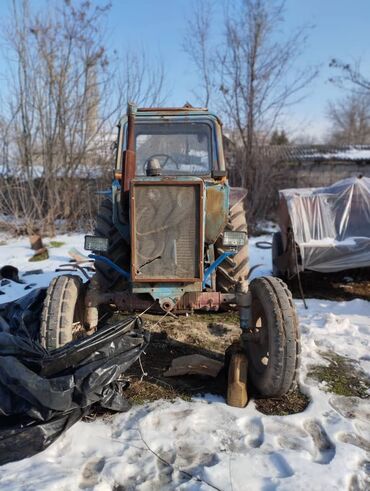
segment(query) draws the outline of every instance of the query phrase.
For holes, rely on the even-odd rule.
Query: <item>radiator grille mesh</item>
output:
[[[150,280],[155,279],[191,279],[200,277],[199,263],[200,237],[200,185],[158,185],[154,183],[149,185],[142,185],[135,183],[135,250],[133,254],[137,278]]]

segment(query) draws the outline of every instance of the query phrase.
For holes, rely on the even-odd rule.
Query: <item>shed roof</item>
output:
[[[321,145],[270,145],[263,147],[263,153],[272,158],[279,161],[298,161],[302,162],[309,161],[327,161],[345,161],[362,162],[366,161],[370,162],[370,145],[346,145],[341,146]]]

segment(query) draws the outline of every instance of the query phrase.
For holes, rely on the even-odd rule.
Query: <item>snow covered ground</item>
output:
[[[18,267],[20,279],[26,282],[25,284],[5,281],[0,281],[0,304],[12,301],[28,293],[31,289],[42,287],[47,287],[53,277],[57,274],[64,274],[54,272],[60,265],[69,263],[71,257],[67,254],[70,249],[76,248],[83,253],[88,254],[83,248],[84,244],[84,236],[80,234],[75,234],[71,235],[64,235],[55,237],[49,240],[44,240],[44,245],[49,246],[49,242],[53,243],[64,243],[58,247],[49,247],[49,260],[33,262],[28,262],[35,252],[31,250],[28,238],[11,239],[5,236],[0,236],[0,268],[5,265],[10,265]],[[43,270],[43,274],[28,274],[34,271],[39,270]]]
[[[325,386],[308,377],[309,366],[329,363],[323,357],[324,352],[333,352],[358,360],[360,368],[370,375],[370,303],[362,300],[336,302],[311,299],[307,301],[309,310],[304,310],[301,300],[296,301],[302,335],[302,365],[300,379],[302,389],[312,401],[303,413],[287,416],[266,416],[257,411],[252,400],[244,410],[228,407],[221,398],[207,396],[190,402],[179,400],[174,402],[162,401],[132,408],[128,413],[116,415],[107,421],[81,422],[75,425],[47,450],[31,458],[0,467],[0,490],[64,490],[91,489],[96,491],[115,490],[203,490],[216,489],[236,491],[263,490],[370,490],[370,399],[349,398],[325,392]],[[68,261],[67,251],[71,246],[82,250],[83,242],[82,235],[57,237],[66,244],[51,250],[51,260],[38,263],[28,263],[28,240],[22,239],[0,246],[0,265],[9,264],[17,266],[22,272],[43,267],[45,274],[23,277],[29,284],[46,286],[56,266]],[[270,251],[255,248],[256,242],[271,239],[267,236],[251,240],[251,264],[263,264],[257,274],[267,274],[270,269]],[[0,288],[3,293],[0,297],[1,303],[14,299],[27,292],[22,285],[11,283]]]

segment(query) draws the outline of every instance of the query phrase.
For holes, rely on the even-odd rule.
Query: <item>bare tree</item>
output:
[[[356,62],[352,64],[344,62],[338,59],[332,59],[329,64],[329,67],[335,69],[337,73],[336,75],[332,76],[329,80],[340,87],[345,88],[349,86],[351,90],[357,89],[362,92],[370,92],[370,80],[364,76],[361,70],[361,65],[360,61],[356,61]]]
[[[164,90],[165,80],[164,66],[161,60],[149,62],[146,55],[143,50],[137,50],[135,51],[127,51],[123,58],[121,70],[118,75],[118,96],[124,107],[127,101],[132,101],[140,106],[151,107],[163,105],[166,98]]]
[[[208,59],[212,58],[211,66],[213,71],[212,86],[213,90],[212,94],[214,103],[237,139],[238,157],[232,176],[234,185],[241,185],[249,188],[249,211],[251,220],[261,212],[261,203],[268,195],[276,169],[271,168],[270,163],[265,163],[270,167],[266,173],[262,168],[263,163],[258,155],[260,145],[266,144],[272,131],[276,126],[284,110],[302,98],[302,91],[312,80],[316,74],[316,70],[311,68],[297,69],[296,62],[306,44],[308,28],[302,28],[283,38],[281,32],[284,22],[284,3],[271,0],[240,0],[230,5],[224,15],[224,33],[218,45],[209,47]],[[192,50],[203,81],[206,75],[202,57],[205,48],[202,39],[209,39],[208,23],[199,23],[202,35],[195,29],[194,42],[198,43],[198,50]],[[188,37],[193,34],[189,30]],[[257,188],[258,182],[261,187]]]
[[[335,74],[329,80],[344,91],[345,95],[337,101],[329,104],[328,109],[328,114],[331,124],[331,139],[334,143],[351,144],[361,144],[370,143],[370,80],[363,75],[360,62],[358,61],[351,64],[343,62],[337,59],[332,59],[329,66],[335,70]]]
[[[183,49],[187,52],[194,64],[200,76],[202,88],[202,94],[195,92],[197,98],[204,107],[208,107],[210,102],[213,85],[213,60],[211,52],[211,26],[213,19],[212,11],[213,9],[210,0],[202,0],[201,2],[193,4],[194,16],[188,22],[188,27],[183,44]]]
[[[337,101],[329,103],[327,113],[331,123],[330,140],[333,144],[366,144],[370,143],[370,94],[359,94],[354,92]]]
[[[10,22],[6,26],[3,35],[9,57],[7,77],[12,90],[8,98],[8,105],[3,117],[7,132],[12,164],[7,179],[2,180],[0,194],[8,199],[3,211],[7,215],[24,216],[28,229],[41,226],[50,234],[54,234],[56,221],[60,218],[72,228],[96,213],[96,200],[93,196],[94,189],[107,186],[110,174],[107,170],[107,165],[112,166],[111,144],[113,127],[129,100],[150,105],[163,103],[164,67],[147,63],[144,52],[127,54],[121,73],[117,67],[122,67],[108,52],[105,46],[104,20],[110,8],[109,4],[65,0],[47,4],[49,9],[38,12],[32,11],[28,0],[13,0]],[[23,196],[29,197],[24,204]],[[18,192],[18,197],[9,195]]]

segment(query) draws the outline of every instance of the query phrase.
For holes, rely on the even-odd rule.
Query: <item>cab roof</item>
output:
[[[194,107],[187,103],[182,107],[151,107],[147,108],[143,107],[136,107],[133,105],[132,109],[133,109],[137,119],[146,118],[153,118],[169,117],[167,118],[176,117],[181,117],[185,118],[202,116],[211,119],[216,120],[219,125],[222,126],[222,122],[216,115],[212,113],[206,108]],[[121,124],[127,120],[126,114],[121,120]]]

